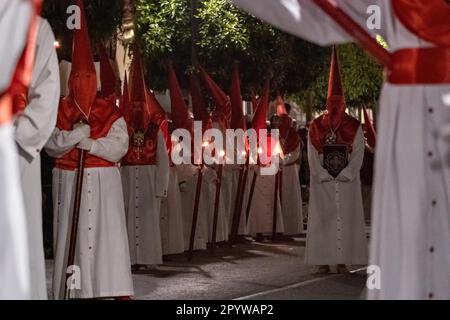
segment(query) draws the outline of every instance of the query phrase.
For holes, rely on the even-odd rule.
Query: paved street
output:
[[[365,271],[363,270],[347,275],[312,275],[313,268],[304,265],[304,238],[297,238],[295,242],[279,243],[253,243],[239,246],[232,249],[226,247],[217,249],[213,257],[206,252],[197,252],[192,261],[188,262],[184,255],[170,256],[168,261],[154,270],[134,274],[135,294],[135,299],[186,299],[190,300],[227,299],[256,299],[260,300],[269,299],[291,300],[302,299],[363,299],[365,295]],[[51,262],[49,261],[48,275],[51,273]],[[354,266],[354,271],[362,267]]]

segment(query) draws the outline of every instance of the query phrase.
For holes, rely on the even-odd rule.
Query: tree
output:
[[[190,1],[198,1],[198,10],[195,16],[198,23],[198,34],[195,38],[200,63],[208,69],[220,85],[227,90],[229,85],[233,60],[240,60],[244,95],[248,98],[252,89],[259,91],[264,78],[270,77],[272,81],[272,96],[279,93],[291,96],[302,105],[306,105],[307,97],[312,97],[313,109],[322,110],[326,97],[330,56],[330,48],[322,48],[282,32],[235,8],[227,0],[166,0],[156,1],[138,0],[136,4],[137,14],[138,35],[143,43],[147,63],[148,79],[154,89],[162,90],[167,87],[164,67],[162,61],[170,57],[179,69],[179,75],[191,71],[191,49],[192,45],[191,10]],[[356,46],[351,44],[339,47],[343,74],[349,105],[357,106],[371,102],[377,99],[382,78],[381,67]],[[183,87],[187,87],[186,79],[180,76]]]
[[[121,21],[122,13],[122,0],[85,0],[86,17],[89,28],[89,34],[94,44],[100,41],[108,41],[115,35]],[[46,0],[43,7],[42,16],[48,20],[52,28],[56,38],[62,45],[58,53],[60,59],[71,60],[72,40],[73,31],[67,28],[67,20],[69,16],[67,9],[69,6],[74,4],[74,0]],[[92,47],[95,51],[96,46]]]

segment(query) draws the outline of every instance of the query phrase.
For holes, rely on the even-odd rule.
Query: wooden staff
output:
[[[72,219],[68,256],[66,272],[65,291],[65,300],[70,299],[69,291],[68,282],[70,275],[68,272],[69,268],[74,265],[78,229],[80,209],[82,192],[84,171],[85,161],[86,155],[86,151],[80,149],[79,151],[78,168],[76,180],[76,184],[74,204]]]
[[[196,189],[195,199],[193,211],[191,228],[190,239],[188,255],[187,256],[189,261],[191,260],[193,256],[194,246],[195,237],[198,218],[199,203],[200,199],[201,191],[203,176],[203,165],[201,165],[198,170],[198,173]]]
[[[212,237],[211,248],[211,253],[215,253],[214,252],[216,246],[217,230],[218,219],[220,200],[221,186],[222,182],[223,170],[223,164],[219,164],[217,168],[217,179],[216,183],[215,202],[214,206],[213,223]]]
[[[275,176],[275,188],[274,192],[273,211],[273,215],[272,234],[272,241],[275,242],[276,238],[277,221],[278,209],[279,188],[280,178],[280,172],[279,170]]]
[[[247,204],[246,211],[246,222],[248,223],[251,206],[254,192],[257,178],[257,174],[256,169],[255,169],[250,190],[249,197]]]

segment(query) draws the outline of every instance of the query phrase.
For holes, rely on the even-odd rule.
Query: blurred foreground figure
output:
[[[46,20],[39,18],[36,52],[31,83],[29,87],[17,86],[13,103],[14,112],[17,116],[15,123],[15,137],[19,150],[19,161],[24,202],[25,206],[28,232],[28,243],[30,255],[32,299],[47,299],[42,221],[41,159],[40,153],[55,128],[60,91],[58,61],[54,43],[55,39],[49,24]]]
[[[391,52],[392,63],[381,97],[376,154],[370,264],[379,267],[378,281],[374,281],[375,289],[367,291],[369,298],[388,299],[450,299],[450,199],[449,195],[450,181],[450,125],[450,52],[450,2],[442,0],[335,0],[336,4],[372,36],[381,35],[388,42]],[[323,45],[348,42],[354,40],[311,0],[232,0],[235,4],[283,30],[315,43]],[[378,28],[367,28],[373,18],[368,7],[379,9],[381,22]]]
[[[0,198],[0,299],[31,299],[30,269],[27,236],[26,220],[20,185],[17,151],[13,138],[12,115],[13,100],[16,94],[13,87],[19,86],[27,88],[31,80],[33,61],[38,24],[37,16],[40,1],[13,0],[0,2],[0,27],[2,34],[0,42],[1,59],[0,64]]]

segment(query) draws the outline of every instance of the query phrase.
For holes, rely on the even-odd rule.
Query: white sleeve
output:
[[[16,69],[17,64],[21,56],[26,44],[32,8],[30,1],[17,0],[9,1],[0,1],[0,28],[2,35],[0,38],[0,51],[2,54],[0,64],[0,94],[7,90],[11,83],[12,78]]]
[[[349,163],[345,169],[341,172],[337,178],[339,180],[344,177],[346,181],[347,180],[353,181],[360,173],[364,157],[365,143],[363,132],[361,126],[357,132],[353,145],[352,152],[350,156]]]
[[[323,168],[318,152],[311,142],[311,138],[309,136],[308,139],[308,160],[310,171],[311,176],[316,177],[320,182],[333,180],[332,176],[331,176],[325,168]]]
[[[60,96],[60,89],[58,63],[57,55],[54,46],[54,35],[47,21],[41,19],[37,42],[36,58],[34,67],[32,81],[28,91],[28,104],[23,114],[19,116],[15,122],[16,131],[15,136],[16,141],[21,148],[25,151],[31,159],[37,156],[49,138],[55,126],[56,121],[58,104]]]
[[[309,41],[323,46],[333,44],[349,42],[354,40],[311,0],[231,0],[234,4],[270,24],[284,31]],[[382,14],[381,19],[388,19],[387,14],[390,12],[386,6],[389,5],[388,1],[382,0],[336,0],[340,8],[352,17],[355,21],[372,35],[379,34],[383,35],[384,30],[369,30],[366,23],[373,13],[368,12],[368,8],[372,5],[378,6]],[[382,20],[381,26],[385,25]]]
[[[91,149],[89,153],[93,155],[111,162],[115,163],[121,160],[126,154],[128,150],[129,143],[129,139],[126,122],[123,117],[122,117],[115,121],[108,133],[105,137],[94,140],[93,141]]]
[[[45,149],[49,156],[55,158],[59,158],[63,156],[69,152],[82,140],[86,137],[82,130],[78,129],[75,129],[71,131],[66,131],[55,128],[52,133],[49,140],[45,146]]]
[[[170,167],[169,158],[164,137],[160,129],[158,133],[157,150],[157,160],[156,183],[156,196],[161,197],[166,197],[168,188],[169,180],[169,165]]]

